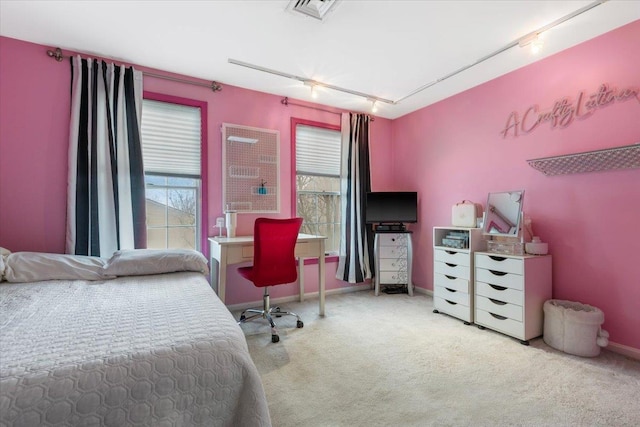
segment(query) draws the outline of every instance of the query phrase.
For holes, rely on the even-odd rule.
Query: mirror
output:
[[[484,234],[500,236],[508,236],[517,237],[519,233],[520,224],[524,194],[524,190],[516,191],[489,193],[486,208],[485,218],[483,228]]]

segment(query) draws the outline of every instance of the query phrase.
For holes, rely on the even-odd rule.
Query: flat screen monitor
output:
[[[417,192],[369,192],[366,196],[366,210],[365,208],[366,223],[373,224],[386,224],[417,223]]]

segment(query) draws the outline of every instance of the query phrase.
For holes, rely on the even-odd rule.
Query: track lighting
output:
[[[527,46],[531,46],[531,52],[536,55],[541,49],[543,45],[543,42],[540,37],[538,33],[532,33],[518,40],[518,45],[522,48]]]

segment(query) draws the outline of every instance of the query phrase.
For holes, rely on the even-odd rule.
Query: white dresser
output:
[[[548,255],[541,256],[529,255],[510,255],[485,252],[476,252],[475,257],[475,322],[481,329],[485,327],[519,339],[522,344],[528,345],[528,340],[543,335],[543,305],[545,301],[552,298],[552,257]]]
[[[411,234],[408,232],[389,233],[385,232],[377,232],[375,235],[374,247],[375,253],[375,276],[374,280],[375,290],[375,296],[379,295],[381,285],[407,285],[407,291],[410,296],[413,296],[412,273],[412,245]]]
[[[473,288],[474,280],[473,255],[475,251],[485,249],[481,228],[451,227],[434,227],[433,233],[434,255],[434,272],[433,295],[434,313],[444,313],[460,319],[469,324],[474,321]],[[451,247],[457,239],[461,241],[460,247]]]

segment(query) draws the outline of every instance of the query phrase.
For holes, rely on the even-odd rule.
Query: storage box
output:
[[[452,207],[452,225],[463,227],[476,227],[477,223],[477,218],[482,217],[482,206],[466,200],[465,200]]]
[[[507,242],[503,241],[487,240],[487,251],[489,252],[505,254],[512,255],[524,255],[524,247],[523,243],[517,242]]]

